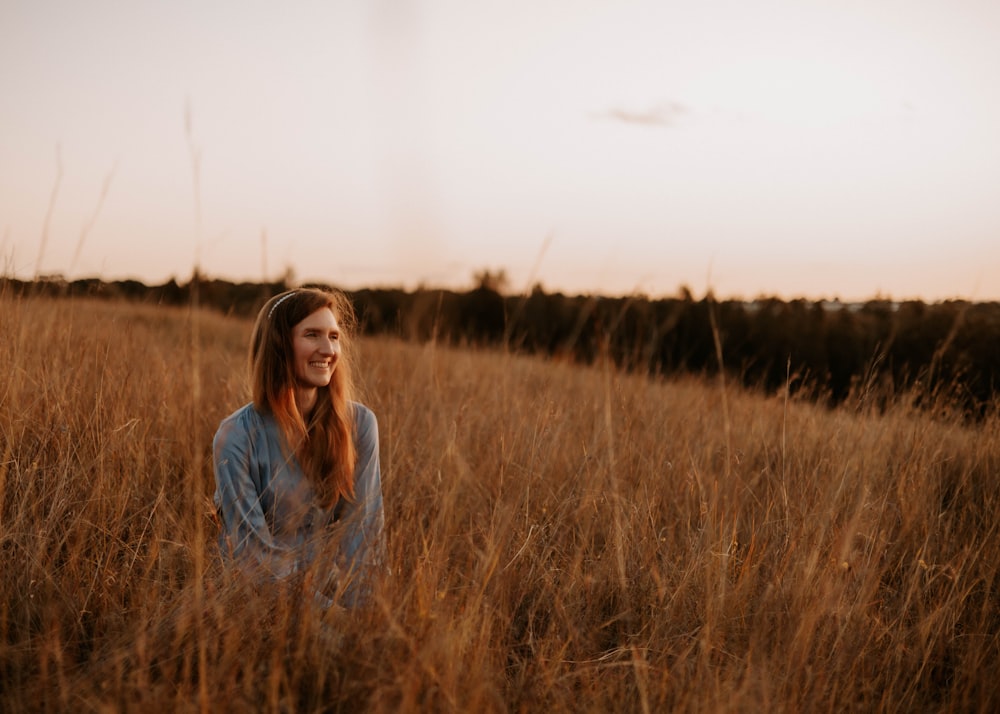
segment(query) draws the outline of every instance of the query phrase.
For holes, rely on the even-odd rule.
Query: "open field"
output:
[[[219,419],[247,400],[243,369],[250,323],[209,313],[123,304],[0,298],[0,711],[68,710],[81,711],[994,711],[1000,710],[1000,419],[965,427],[946,407],[918,412],[905,397],[880,415],[860,393],[836,410],[748,393],[693,379],[655,383],[599,366],[586,368],[514,356],[372,339],[358,344],[363,399],[380,417],[386,513],[392,576],[380,585],[372,608],[319,620],[285,592],[249,592],[223,573],[216,553],[209,446]]]

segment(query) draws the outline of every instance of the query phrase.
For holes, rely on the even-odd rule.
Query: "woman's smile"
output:
[[[333,364],[332,360],[323,360],[321,361],[312,361],[308,363],[308,368],[324,373],[328,373],[332,376]]]

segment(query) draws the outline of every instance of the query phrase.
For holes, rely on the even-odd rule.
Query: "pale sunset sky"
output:
[[[209,276],[237,280],[273,279],[291,267],[299,280],[316,280],[347,288],[424,285],[466,288],[479,268],[506,269],[514,292],[540,281],[547,291],[673,295],[681,285],[727,297],[1000,299],[1000,2],[961,0],[622,0],[326,0],[313,2],[70,0],[0,0],[0,255],[6,275],[188,280],[196,263]]]

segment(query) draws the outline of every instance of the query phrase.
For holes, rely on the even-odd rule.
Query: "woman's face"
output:
[[[329,384],[336,366],[340,353],[340,329],[332,310],[326,306],[313,312],[292,328],[294,372],[302,387],[311,388],[325,387]]]

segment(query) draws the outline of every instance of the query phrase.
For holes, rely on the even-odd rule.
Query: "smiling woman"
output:
[[[384,562],[384,526],[377,422],[371,410],[353,401],[350,366],[341,326],[352,324],[351,306],[341,294],[301,288],[272,298],[259,312],[251,340],[250,360],[253,400],[222,421],[214,440],[215,501],[224,522],[219,541],[224,557],[256,580],[300,581],[305,596],[325,608],[334,604],[341,595],[346,606],[360,605],[370,593],[371,581]]]
[[[331,309],[322,307],[309,315],[293,328],[293,345],[295,374],[297,381],[295,392],[296,403],[301,414],[309,413],[315,405],[319,388],[329,385],[340,355],[340,329],[336,318]]]

